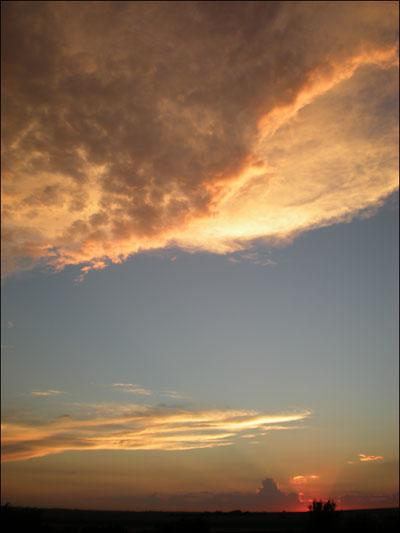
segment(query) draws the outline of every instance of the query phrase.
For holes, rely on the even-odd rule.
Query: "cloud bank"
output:
[[[3,270],[5,275],[39,266],[58,270],[68,265],[82,265],[82,278],[90,269],[103,269],[111,262],[117,263],[140,251],[174,245],[190,251],[203,250],[223,254],[246,249],[256,239],[271,243],[287,242],[301,232],[373,212],[398,186],[398,4],[394,2],[168,2],[2,2],[2,156]]]
[[[269,415],[244,410],[174,411],[159,412],[149,407],[125,406],[119,410],[109,406],[91,409],[91,415],[86,414],[89,406],[81,406],[78,415],[63,416],[40,422],[28,422],[29,417],[6,420],[2,426],[2,461],[17,461],[72,450],[187,450],[230,445],[249,434],[260,437],[265,436],[268,432],[294,428],[289,423],[303,420],[309,416],[309,412]]]
[[[196,492],[172,495],[168,495],[156,493],[145,497],[129,499],[129,504],[134,506],[136,510],[167,510],[171,511],[175,510],[196,511],[231,511],[235,510],[264,511],[272,511],[293,510],[302,508],[297,493],[286,493],[281,490],[276,482],[272,478],[267,478],[262,481],[262,487],[253,493],[247,492],[214,493],[210,492]]]
[[[387,494],[378,493],[372,494],[367,494],[358,492],[356,493],[347,494],[337,498],[337,500],[340,504],[340,508],[345,509],[364,509],[395,508],[399,508],[399,493]]]

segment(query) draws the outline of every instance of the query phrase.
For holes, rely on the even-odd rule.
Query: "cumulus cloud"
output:
[[[106,408],[97,405],[93,410],[90,405],[79,407],[77,414],[55,419],[29,423],[29,418],[21,416],[4,421],[2,429],[2,461],[23,460],[69,450],[187,450],[231,445],[249,432],[259,435],[264,435],[270,431],[291,428],[290,423],[303,420],[309,416],[309,412],[285,414],[265,415],[256,411],[236,410],[218,410],[198,411],[170,410],[165,411],[143,406],[123,406],[122,410]]]
[[[246,249],[257,239],[272,243],[288,241],[304,230],[348,220],[360,213],[370,214],[398,187],[397,132],[398,72],[397,35],[398,4],[394,2],[190,2],[183,3],[133,2],[7,2],[2,4],[2,64],[3,132],[2,160],[3,258],[5,274],[38,266],[61,269],[66,265],[82,265],[81,281],[90,269],[102,269],[139,251],[175,245],[188,250],[206,250],[221,254]]]

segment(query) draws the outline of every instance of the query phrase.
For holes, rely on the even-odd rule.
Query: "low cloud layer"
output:
[[[313,499],[318,498],[318,494],[312,494],[310,498],[305,497],[304,493],[296,491],[290,492],[283,491],[273,479],[267,478],[262,481],[262,487],[254,492],[227,492],[215,493],[208,491],[198,491],[176,494],[165,494],[156,492],[142,497],[128,497],[122,494],[117,497],[101,499],[103,503],[112,504],[116,502],[125,505],[130,509],[138,510],[173,511],[223,511],[227,512],[236,510],[265,512],[294,511],[306,511]],[[332,495],[328,497],[336,502],[338,510],[361,509],[394,508],[398,507],[399,493],[390,494],[377,492],[354,492],[349,494],[339,495]]]
[[[394,2],[189,2],[185,3],[131,2],[2,2],[2,66],[3,130],[2,138],[3,268],[5,275],[39,266],[60,270],[67,265],[82,265],[82,279],[90,269],[103,269],[111,262],[119,262],[142,250],[177,245],[184,249],[227,253],[247,249],[256,238],[271,243],[286,242],[303,231],[373,213],[398,186],[397,129],[398,81],[398,4]]]
[[[262,487],[253,493],[247,492],[230,492],[226,493],[196,492],[173,495],[166,495],[155,493],[146,497],[129,499],[129,503],[137,510],[157,510],[214,511],[218,510],[223,511],[243,510],[256,511],[271,511],[294,510],[300,508],[301,505],[297,493],[286,493],[281,490],[273,479],[267,478],[262,481]]]
[[[399,508],[399,493],[387,494],[383,494],[378,492],[371,494],[356,492],[339,497],[335,500],[339,503],[341,509],[369,509],[392,508]]]
[[[186,450],[232,445],[238,440],[249,435],[261,437],[272,431],[294,429],[291,423],[303,420],[309,416],[309,412],[269,415],[265,415],[255,411],[235,410],[214,410],[193,412],[180,410],[157,411],[149,407],[125,406],[119,411],[111,406],[93,406],[80,406],[76,415],[60,416],[53,419],[40,422],[28,422],[29,418],[20,415],[14,420],[5,418],[2,428],[2,461],[24,460],[70,450]],[[92,414],[88,416],[88,407]]]

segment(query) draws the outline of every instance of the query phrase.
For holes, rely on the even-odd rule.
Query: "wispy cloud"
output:
[[[32,393],[31,394],[35,396],[53,396],[61,394],[64,394],[64,392],[59,390],[48,390],[44,391],[32,391]]]
[[[293,477],[290,481],[293,484],[302,484],[307,483],[310,481],[315,481],[319,479],[321,477],[318,475],[311,474],[309,475],[298,475]]]
[[[368,456],[364,454],[358,454],[361,462],[370,461],[374,461],[384,458],[381,456],[376,456],[370,455]]]
[[[305,419],[309,416],[309,412],[286,414],[264,415],[256,411],[236,410],[180,411],[159,411],[141,406],[140,410],[133,405],[129,414],[125,405],[125,413],[114,412],[112,416],[109,409],[102,415],[82,416],[83,410],[76,416],[71,415],[38,424],[20,424],[17,420],[5,421],[3,428],[3,461],[23,460],[69,450],[89,450],[94,449],[117,450],[187,450],[231,445],[251,431],[252,435],[264,435],[269,432],[287,428],[286,424]]]
[[[358,454],[359,459],[358,462],[367,462],[376,461],[378,460],[383,459],[383,456],[376,456],[372,455]],[[358,461],[347,461],[348,464],[354,464]]]
[[[121,391],[121,392],[130,393],[147,396],[153,395],[153,391],[149,389],[146,389],[140,386],[141,385],[131,384],[117,383],[113,383],[112,386],[114,388]]]
[[[274,266],[278,264],[270,258],[263,254],[259,248],[254,250],[249,250],[245,252],[240,252],[230,256],[228,260],[235,263],[242,261],[249,261],[254,264],[258,265],[267,266]]]
[[[82,265],[79,281],[92,269],[104,269],[112,262],[117,264],[136,252],[177,245],[187,250],[205,250],[221,254],[251,250],[255,239],[273,244],[290,242],[298,233],[372,213],[398,186],[398,131],[396,110],[398,91],[398,4],[394,2],[342,2],[333,10],[323,3],[237,3],[234,10],[226,3],[187,3],[164,10],[158,3],[100,3],[95,11],[87,4],[45,2],[27,10],[22,3],[4,4],[4,124],[2,168],[3,257],[5,274],[38,266],[60,270],[67,265]]]
[[[185,395],[176,391],[161,391],[158,393],[162,396],[167,397],[173,399],[185,399],[186,397]]]
[[[112,387],[120,388],[131,387],[135,387],[135,384],[129,383],[112,383]]]
[[[154,390],[148,389],[137,384],[129,383],[112,383],[111,387],[122,392],[142,395],[147,396],[155,395],[162,396],[175,399],[184,399],[185,397],[184,395],[176,391],[160,390]]]

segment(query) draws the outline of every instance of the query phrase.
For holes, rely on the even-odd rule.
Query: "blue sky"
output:
[[[273,408],[282,406],[277,394],[284,392],[285,407],[313,404],[323,391],[333,393],[339,382],[342,399],[346,402],[377,387],[383,390],[387,381],[396,378],[390,367],[396,362],[397,294],[397,201],[395,197],[373,217],[314,230],[279,248],[256,246],[252,252],[257,259],[241,259],[233,264],[227,257],[204,253],[190,254],[175,249],[138,255],[121,264],[93,273],[81,284],[74,283],[76,269],[70,268],[53,275],[30,273],[7,282],[3,289],[3,323],[12,322],[14,327],[3,329],[8,378],[2,391],[22,394],[34,389],[72,389],[90,397],[90,386],[106,387],[112,383],[136,382],[149,389],[170,390],[202,399],[207,387],[207,401],[252,406],[273,402]],[[265,265],[254,262],[268,258],[273,262]],[[308,386],[311,371],[314,383]],[[329,390],[325,381],[329,375]]]

